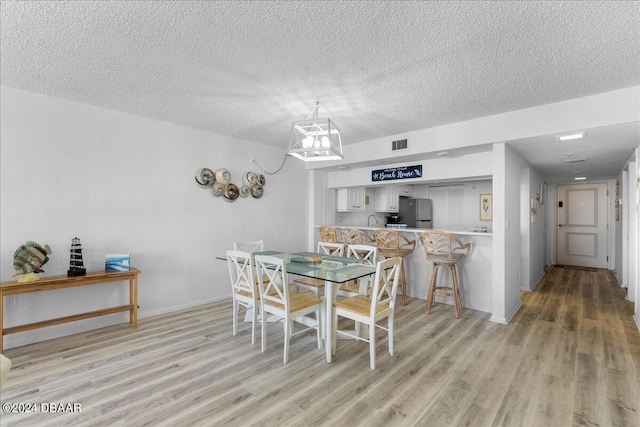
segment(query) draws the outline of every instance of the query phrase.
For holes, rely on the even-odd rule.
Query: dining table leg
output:
[[[332,356],[333,340],[335,339],[333,336],[333,321],[334,317],[333,312],[333,303],[336,297],[337,289],[338,285],[329,281],[325,281],[325,333],[325,346],[327,363],[332,363]]]

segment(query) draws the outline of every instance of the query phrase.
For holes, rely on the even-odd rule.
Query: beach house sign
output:
[[[404,179],[417,178],[422,177],[422,165],[415,165],[413,166],[409,166],[392,168],[377,170],[372,170],[372,182],[383,181]]]

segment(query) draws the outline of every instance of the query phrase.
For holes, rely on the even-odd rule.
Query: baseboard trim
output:
[[[231,299],[231,294],[224,296],[206,299],[176,306],[145,312],[139,311],[138,314],[138,318],[141,319],[154,316],[161,315],[194,307],[200,306],[205,304],[212,303],[227,299]]]
[[[515,307],[508,313],[506,317],[498,317],[494,315],[490,318],[490,321],[503,324],[508,324],[516,314],[523,304],[521,300],[519,300]]]
[[[507,316],[506,324],[507,323],[509,323],[516,314],[523,304],[521,300],[519,300],[517,305],[514,308]]]
[[[15,335],[4,335],[4,345],[5,350],[67,336],[124,323],[129,321],[129,312],[116,313],[99,317],[86,319],[64,324],[50,326],[50,327],[27,331],[22,332]],[[231,298],[231,294],[188,303],[182,305],[163,308],[158,310],[148,311],[138,310],[138,320],[145,318],[169,313]]]
[[[492,322],[503,324],[507,324],[507,322],[506,318],[502,317],[497,317],[493,315],[492,315],[490,319],[488,319]]]

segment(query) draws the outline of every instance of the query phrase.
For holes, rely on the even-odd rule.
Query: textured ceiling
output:
[[[640,7],[638,2],[486,1],[462,2],[321,2],[255,1],[249,2],[55,1],[1,2],[1,84],[258,142],[286,147],[292,121],[310,116],[315,102],[320,100],[320,116],[330,117],[340,127],[345,144],[521,109],[638,85],[640,80]]]

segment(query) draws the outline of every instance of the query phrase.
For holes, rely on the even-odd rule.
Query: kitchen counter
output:
[[[491,230],[486,232],[479,231],[465,230],[443,230],[438,231],[442,231],[459,236],[493,236]],[[365,226],[345,225],[339,226],[337,225],[333,227],[340,228],[355,228],[363,230],[372,231],[382,228],[388,228],[383,226],[372,226],[374,227]],[[425,231],[432,230],[430,229],[404,228],[390,228],[392,229],[408,233],[415,233],[419,234]]]
[[[472,244],[470,255],[458,264],[458,276],[463,307],[490,313],[492,312],[492,267],[493,241],[491,232],[479,232],[467,230],[442,230],[459,237],[463,244],[468,242]],[[393,229],[407,234],[407,239],[416,241],[416,247],[415,252],[404,259],[407,282],[407,296],[426,300],[429,281],[433,267],[432,263],[424,260],[424,252],[420,244],[419,236],[425,229],[405,228],[407,229]],[[438,275],[438,286],[451,284],[448,269],[442,269]],[[374,230],[385,227],[352,226],[342,225],[335,228],[355,228],[363,230],[372,235]],[[453,304],[452,297],[436,297],[436,303]],[[454,307],[450,307],[452,317]]]

